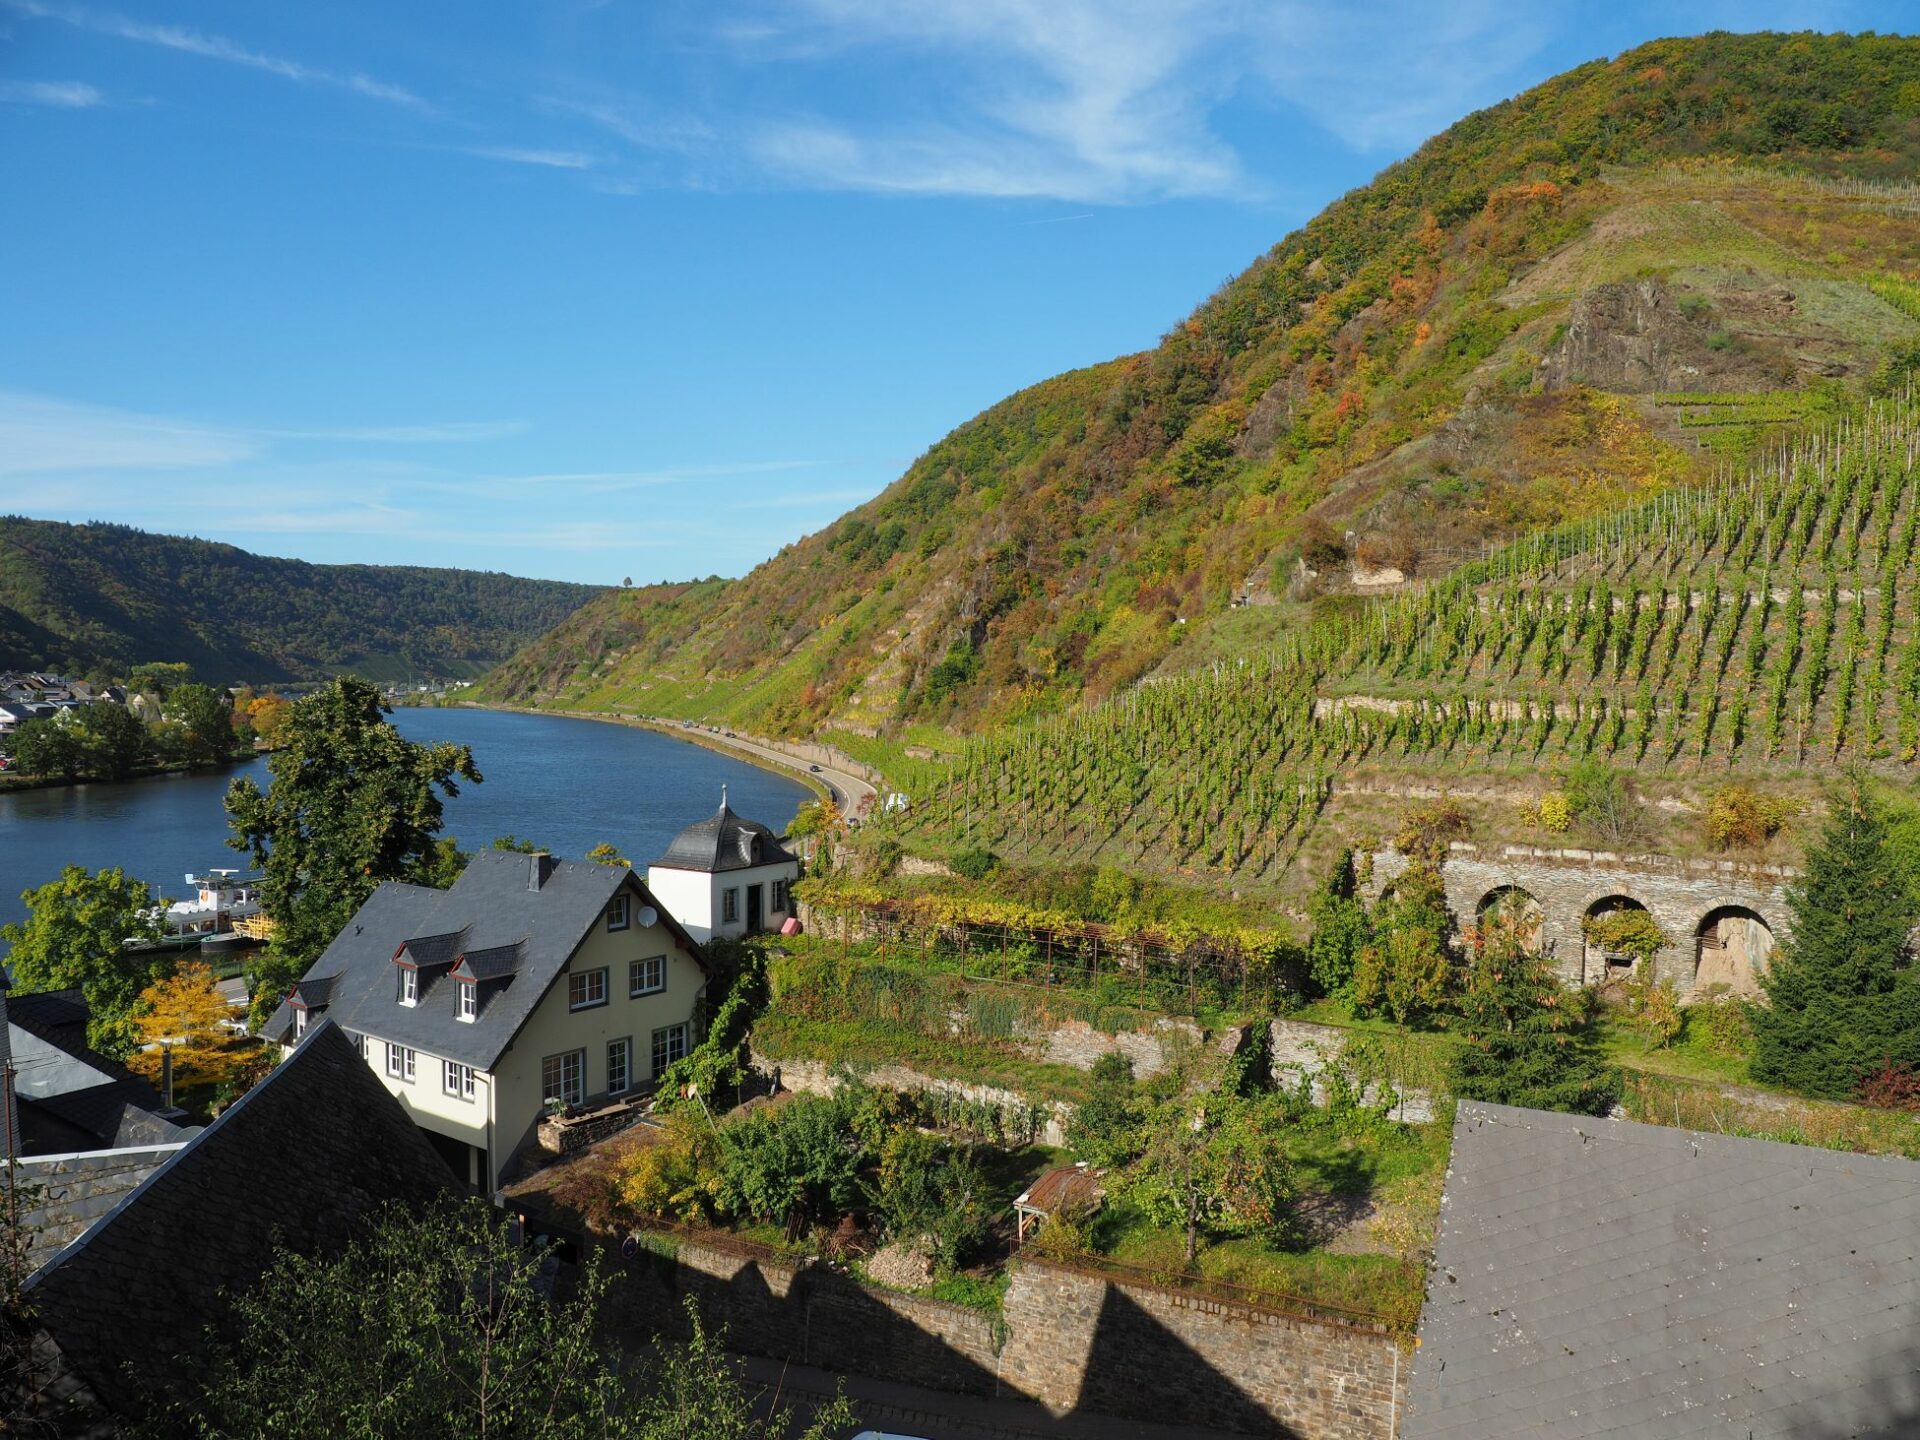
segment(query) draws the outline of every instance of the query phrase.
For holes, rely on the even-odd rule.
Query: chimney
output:
[[[529,891],[538,892],[552,872],[554,865],[553,857],[547,851],[536,851],[529,855]]]

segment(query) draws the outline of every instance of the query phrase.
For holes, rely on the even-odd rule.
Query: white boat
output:
[[[193,897],[148,910],[145,915],[158,923],[162,933],[158,941],[128,941],[129,946],[136,948],[185,948],[205,944],[219,948],[240,943],[243,938],[234,933],[235,921],[261,915],[257,876],[244,876],[236,869],[214,869],[200,876],[188,873],[184,880],[197,891]]]

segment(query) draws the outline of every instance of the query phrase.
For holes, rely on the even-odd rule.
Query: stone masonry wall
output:
[[[1008,1089],[934,1077],[896,1063],[862,1069],[863,1078],[873,1085],[906,1092],[933,1092],[1012,1109],[1029,1105],[1026,1095]],[[793,1091],[825,1096],[835,1093],[841,1082],[824,1061],[767,1057],[755,1052],[751,1058],[752,1067],[763,1076],[777,1077],[780,1085]],[[1061,1101],[1045,1107],[1047,1113],[1037,1138],[1048,1146],[1065,1146],[1065,1128],[1073,1107]]]
[[[1401,1399],[1402,1352],[1394,1337],[1374,1330],[1316,1321],[1038,1262],[1016,1265],[1000,1319],[927,1297],[877,1290],[825,1265],[792,1262],[745,1245],[681,1238],[671,1258],[643,1248],[611,1261],[628,1275],[611,1300],[609,1323],[639,1333],[684,1333],[689,1297],[709,1320],[726,1322],[730,1349],[956,1393],[1029,1398],[1058,1414],[1080,1412],[1307,1440],[1391,1440]]]
[[[1787,938],[1792,928],[1784,888],[1795,872],[1780,866],[1515,845],[1482,847],[1455,841],[1441,872],[1449,905],[1461,930],[1474,924],[1487,898],[1504,887],[1518,887],[1533,897],[1543,912],[1541,945],[1567,983],[1590,983],[1601,978],[1588,954],[1582,927],[1589,910],[1603,899],[1621,897],[1642,903],[1673,942],[1654,956],[1653,971],[1656,978],[1671,978],[1684,999],[1693,991],[1699,930],[1711,912],[1736,905],[1760,915],[1777,943]],[[1367,897],[1371,899],[1406,870],[1408,861],[1395,851],[1375,853]]]

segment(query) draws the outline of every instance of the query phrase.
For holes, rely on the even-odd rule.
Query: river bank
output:
[[[126,776],[117,778],[92,776],[69,779],[57,776],[26,775],[12,771],[0,772],[0,793],[104,784],[119,784],[200,774],[214,774],[242,767],[271,751],[251,749],[236,751],[225,759],[210,764],[198,765],[183,763],[145,765],[137,767]]]

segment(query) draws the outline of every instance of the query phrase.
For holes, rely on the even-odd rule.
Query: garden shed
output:
[[[1057,1167],[1045,1172],[1012,1203],[1017,1219],[1017,1236],[1023,1244],[1031,1227],[1035,1228],[1046,1219],[1061,1213],[1088,1213],[1098,1208],[1104,1197],[1104,1170],[1081,1164]]]

